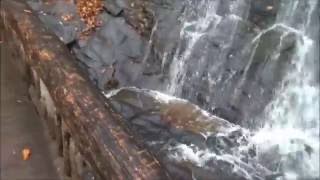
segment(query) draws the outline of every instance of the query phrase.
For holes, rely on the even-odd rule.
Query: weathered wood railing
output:
[[[27,69],[30,75],[30,96],[41,118],[46,121],[51,137],[56,141],[59,154],[64,160],[64,175],[66,178],[79,179],[93,178],[96,179],[153,179],[169,179],[167,173],[162,169],[160,164],[150,153],[139,146],[130,134],[128,129],[124,126],[120,117],[112,112],[99,92],[89,81],[85,73],[80,70],[77,65],[74,58],[63,44],[59,41],[57,37],[48,31],[27,5],[23,1],[13,0],[3,0],[1,3],[1,30],[5,38],[4,42],[12,52],[16,54],[17,64],[23,68]]]

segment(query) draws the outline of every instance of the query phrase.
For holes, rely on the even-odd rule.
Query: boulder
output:
[[[254,151],[247,140],[248,136],[248,132],[236,125],[232,124],[225,120],[210,114],[197,106],[187,101],[171,97],[155,91],[133,88],[123,88],[112,91],[106,95],[113,109],[123,117],[125,122],[142,145],[147,147],[158,159],[175,179],[241,179],[263,179],[272,173],[255,161],[255,153],[249,153],[249,151]]]
[[[257,26],[262,29],[266,28],[271,25],[275,22],[278,10],[280,5],[280,1],[278,0],[269,0],[257,1],[253,0],[250,5],[251,5],[249,13],[249,20]]]

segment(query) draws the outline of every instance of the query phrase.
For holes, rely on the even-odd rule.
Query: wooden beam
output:
[[[1,10],[1,18],[7,32],[13,35],[12,39],[16,41],[19,45],[26,64],[34,71],[47,88],[54,102],[57,112],[66,125],[75,144],[89,163],[98,174],[101,179],[111,180],[112,179],[150,179],[154,180],[159,179],[170,179],[169,175],[166,173],[156,159],[148,152],[138,153],[145,149],[138,145],[128,130],[124,125],[122,119],[110,110],[106,104],[105,99],[95,87],[90,82],[86,74],[77,66],[76,61],[67,48],[59,41],[57,37],[47,30],[41,22],[24,1],[14,0],[3,0]],[[148,164],[154,164],[149,167]]]

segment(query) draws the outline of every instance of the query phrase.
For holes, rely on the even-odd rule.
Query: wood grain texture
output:
[[[5,31],[10,31],[14,40],[21,44],[23,55],[27,65],[32,68],[43,81],[49,92],[57,108],[57,112],[66,125],[75,144],[92,167],[101,179],[153,179],[171,179],[154,157],[142,147],[138,145],[124,124],[120,117],[112,112],[106,103],[104,98],[90,82],[85,73],[80,70],[76,63],[76,61],[69,51],[58,39],[55,35],[48,31],[25,3],[17,0],[3,0],[1,10],[1,19],[5,27]]]

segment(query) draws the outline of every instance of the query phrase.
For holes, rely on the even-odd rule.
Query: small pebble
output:
[[[269,10],[273,10],[273,6],[268,6],[267,5],[266,10],[271,11]]]
[[[24,101],[20,100],[16,100],[17,103],[22,103]]]

